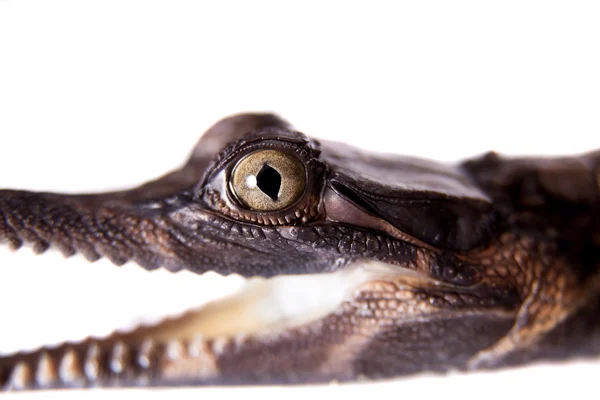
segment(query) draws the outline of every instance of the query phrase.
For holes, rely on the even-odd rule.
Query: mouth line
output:
[[[357,260],[332,272],[247,278],[236,274],[223,276],[210,271],[200,275],[183,270],[175,274],[163,269],[147,272],[132,263],[116,268],[105,259],[83,265],[80,257],[65,258],[57,252],[47,252],[43,260],[30,252],[6,252],[24,280],[31,282],[26,289],[30,292],[15,291],[21,298],[28,297],[34,299],[31,304],[21,303],[21,308],[5,326],[28,332],[25,338],[22,334],[12,334],[15,343],[11,343],[11,331],[1,341],[0,356],[12,354],[18,351],[31,351],[44,347],[52,348],[63,343],[76,343],[87,339],[100,340],[114,336],[145,337],[163,343],[174,339],[189,340],[200,336],[207,339],[276,334],[316,322],[341,309],[345,303],[352,302],[362,290],[370,291],[377,282],[391,283],[399,289],[456,289],[453,285],[439,281],[414,269],[372,260]],[[58,295],[63,298],[63,305],[49,305]],[[95,322],[96,317],[105,319],[101,329]],[[65,328],[48,335],[54,326]],[[8,293],[5,300],[14,301]]]
[[[234,337],[240,335],[249,335],[277,333],[319,320],[338,309],[344,302],[352,299],[354,293],[363,285],[374,281],[402,277],[411,280],[422,280],[427,278],[419,276],[414,271],[375,261],[352,263],[346,267],[331,273],[299,275],[286,275],[269,278],[244,278],[244,285],[238,292],[207,304],[170,321],[165,321],[158,327],[151,330],[151,338],[160,341],[166,341],[174,339],[191,339],[200,334],[205,339]]]
[[[375,261],[354,262],[334,272],[299,275],[284,275],[267,278],[255,277],[247,278],[237,275],[220,276],[213,272],[197,275],[183,271],[176,274],[159,270],[148,273],[133,264],[111,269],[105,261],[82,266],[77,257],[65,259],[58,253],[49,253],[44,261],[26,251],[9,254],[23,276],[36,276],[36,286],[28,288],[31,294],[41,300],[22,304],[31,307],[6,319],[8,330],[3,333],[0,355],[9,355],[19,351],[32,351],[42,347],[52,348],[63,343],[76,343],[87,338],[100,340],[116,334],[128,336],[141,334],[159,342],[167,342],[174,339],[188,340],[200,336],[209,339],[277,333],[317,321],[336,311],[343,303],[352,299],[361,286],[377,281],[407,282],[410,286],[437,285],[436,281],[410,269]],[[107,299],[98,275],[102,275],[112,286],[108,294],[115,297],[112,306],[101,299]],[[183,299],[177,306],[162,303],[175,303],[181,299],[160,296],[173,291]],[[121,276],[134,281],[136,294],[131,298],[131,283],[121,283]],[[64,277],[53,268],[48,268],[47,261],[64,267]],[[57,293],[61,294],[62,305],[51,305]],[[103,325],[97,325],[94,320],[107,316]],[[57,283],[55,287],[41,284],[51,280]],[[14,327],[27,335],[11,332]],[[127,303],[137,303],[138,310]],[[90,285],[90,280],[96,280],[96,284]],[[122,316],[112,315],[122,311]],[[62,328],[53,332],[54,326]],[[73,308],[73,300],[79,308]]]

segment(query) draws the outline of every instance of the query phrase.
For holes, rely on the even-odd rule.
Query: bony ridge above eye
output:
[[[243,156],[233,168],[229,181],[229,188],[233,195],[243,206],[256,211],[278,211],[289,207],[296,203],[304,194],[306,187],[306,170],[302,162],[294,155],[288,152],[273,150],[259,150]]]

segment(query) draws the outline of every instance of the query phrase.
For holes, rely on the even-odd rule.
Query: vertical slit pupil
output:
[[[278,199],[281,183],[281,176],[279,172],[273,168],[266,164],[265,164],[258,174],[257,177],[257,187],[261,190],[274,201]]]

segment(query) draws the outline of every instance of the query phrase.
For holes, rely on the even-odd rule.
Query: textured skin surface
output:
[[[0,358],[0,387],[7,389],[44,389],[61,387],[325,382],[331,380],[375,379],[427,371],[442,372],[454,369],[494,368],[539,360],[597,356],[600,351],[600,323],[596,322],[600,304],[600,152],[559,159],[504,159],[494,153],[451,167],[424,160],[362,153],[358,150],[309,139],[275,116],[250,114],[231,117],[217,123],[203,136],[184,167],[157,180],[128,191],[89,195],[69,195],[0,190],[0,241],[15,249],[27,243],[39,254],[54,246],[67,256],[79,253],[92,262],[103,256],[119,266],[131,259],[146,269],[160,268],[270,277],[285,274],[328,273],[361,261],[380,261],[395,267],[399,272],[361,284],[338,309],[319,320],[283,330],[209,338],[173,335],[193,314],[128,333]],[[223,184],[236,160],[252,151],[266,148],[292,151],[307,167],[307,193],[291,208],[276,213],[246,210],[230,198]]]

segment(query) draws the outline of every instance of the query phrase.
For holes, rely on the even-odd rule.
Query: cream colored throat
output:
[[[152,337],[160,341],[174,339],[190,339],[197,335],[208,338],[223,337],[232,337],[237,335],[276,332],[303,325],[322,318],[339,308],[344,301],[350,299],[356,289],[366,282],[398,275],[402,269],[379,262],[356,263],[333,273],[308,275],[285,275],[267,279],[261,278],[247,278],[245,287],[237,293],[218,301],[212,302],[180,319],[164,325],[153,333]]]

